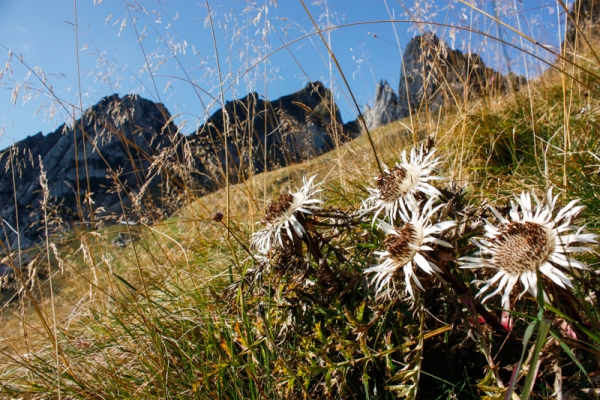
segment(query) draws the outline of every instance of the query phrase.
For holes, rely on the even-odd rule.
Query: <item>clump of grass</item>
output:
[[[77,397],[100,393],[109,397],[181,397],[240,398],[377,396],[432,396],[448,392],[464,398],[477,398],[482,392],[504,395],[510,382],[525,384],[518,374],[503,373],[502,366],[522,365],[517,371],[534,368],[552,322],[553,347],[544,347],[544,365],[557,365],[561,373],[574,376],[564,389],[585,385],[586,378],[574,367],[564,366],[553,355],[561,345],[572,344],[568,330],[578,331],[578,340],[586,345],[567,355],[585,368],[593,364],[593,354],[585,349],[594,348],[597,320],[591,312],[585,321],[576,322],[571,307],[540,305],[547,313],[535,320],[536,299],[520,300],[510,333],[500,322],[499,308],[485,309],[467,286],[473,278],[456,264],[456,256],[470,253],[468,238],[481,232],[481,217],[491,218],[468,194],[450,187],[441,188],[444,211],[435,217],[442,221],[456,218],[459,227],[443,239],[453,244],[453,250],[438,249],[429,259],[440,268],[439,276],[417,274],[426,291],[415,290],[417,296],[411,300],[402,295],[402,278],[386,300],[378,301],[364,272],[373,262],[372,251],[385,247],[384,235],[371,225],[371,217],[353,207],[320,207],[309,214],[294,214],[303,231],[284,230],[266,254],[257,254],[248,248],[245,231],[230,226],[232,253],[212,246],[188,260],[196,268],[211,264],[215,253],[227,258],[224,273],[201,283],[191,275],[178,280],[159,271],[147,275],[144,288],[117,275],[120,284],[109,312],[98,310],[77,321],[82,324],[75,336],[61,335],[60,342],[64,352],[74,360],[67,375],[61,377],[61,393]],[[16,376],[23,376],[2,387],[12,397],[40,388],[52,394],[56,377],[46,355],[38,354]],[[530,337],[532,328],[539,332],[533,359],[523,359],[516,337]],[[339,201],[340,188],[332,181],[327,188],[328,201]],[[212,224],[224,229],[222,215],[216,215]],[[446,360],[443,366],[431,360]],[[185,271],[186,266],[172,266]],[[486,367],[495,374],[485,374]]]
[[[597,395],[598,387],[591,377],[597,369],[600,340],[598,261],[595,251],[580,257],[592,270],[563,269],[572,276],[573,290],[562,288],[537,272],[538,296],[508,293],[513,307],[505,307],[497,295],[483,304],[473,281],[492,277],[489,271],[462,270],[459,257],[473,256],[473,238],[483,237],[486,221],[498,225],[524,211],[509,207],[510,195],[524,190],[545,193],[550,186],[559,189],[563,206],[576,197],[588,208],[573,223],[597,232],[598,139],[594,76],[584,72],[594,67],[583,65],[577,79],[551,73],[527,84],[529,90],[457,104],[433,117],[429,114],[413,115],[411,127],[393,123],[306,163],[257,175],[251,173],[236,185],[230,185],[227,170],[217,171],[228,186],[199,199],[190,195],[176,217],[154,224],[145,223],[76,235],[53,253],[48,246],[44,257],[51,280],[34,286],[39,292],[14,310],[26,338],[24,346],[1,350],[7,362],[0,372],[0,393],[8,397],[197,398],[265,399],[276,398],[502,398],[580,394]],[[400,150],[434,132],[441,164],[437,172],[449,179],[435,184],[437,192],[415,193],[399,209],[406,214],[386,216],[391,227],[373,219],[373,210],[364,199],[373,195],[372,186],[384,181],[373,153],[389,165],[398,160]],[[68,280],[82,280],[87,292],[71,315],[60,310],[44,333],[26,310],[58,306],[42,290]],[[414,263],[415,280],[404,280],[407,270],[399,261],[414,247],[399,247],[414,238],[410,216],[426,214],[428,224],[444,224],[423,254],[434,273]],[[311,196],[293,196],[303,177],[314,175],[322,192],[310,192],[321,201],[308,210],[290,210],[292,200]],[[385,285],[366,272],[396,256]],[[133,239],[123,249],[106,248],[118,233]],[[268,246],[256,246],[256,237],[269,235]],[[271,192],[281,193],[274,203],[264,202]],[[428,139],[422,149],[428,155],[434,144]],[[67,274],[58,273],[58,264],[66,266]],[[407,166],[401,179],[411,176]],[[565,98],[565,87],[575,94]],[[391,233],[394,227],[404,235]]]

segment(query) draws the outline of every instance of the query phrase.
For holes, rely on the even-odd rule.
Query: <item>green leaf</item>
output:
[[[533,356],[531,361],[529,371],[521,395],[521,400],[528,400],[535,381],[539,367],[539,359],[540,353],[543,347],[546,342],[547,335],[551,325],[548,321],[544,320],[539,321],[539,326],[537,339],[535,344]]]
[[[528,342],[535,331],[538,325],[538,321],[537,320],[530,323],[526,330],[524,334],[523,341],[523,347],[522,354],[519,361],[514,369],[504,398],[508,399],[512,398],[515,387],[518,380],[523,360],[525,357]]]
[[[590,379],[587,372],[584,368],[583,366],[575,356],[572,351],[562,339],[559,335],[552,331],[549,333],[557,340],[561,347],[582,372],[588,379],[592,385],[593,387],[593,384]]]

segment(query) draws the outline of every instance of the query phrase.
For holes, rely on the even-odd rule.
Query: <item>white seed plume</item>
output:
[[[425,258],[424,252],[434,250],[429,245],[433,244],[452,248],[450,244],[434,236],[439,234],[456,225],[455,221],[447,221],[435,224],[431,224],[431,218],[444,204],[433,208],[433,199],[429,200],[420,212],[419,203],[413,198],[406,200],[406,205],[402,204],[399,214],[404,224],[401,228],[395,228],[382,220],[378,220],[378,227],[388,234],[384,242],[385,251],[375,253],[383,262],[364,271],[366,275],[372,275],[371,282],[375,287],[378,297],[389,297],[395,289],[396,280],[394,279],[403,273],[407,292],[414,299],[413,282],[419,289],[424,290],[415,272],[415,266],[430,275],[440,270],[437,266]]]
[[[502,298],[502,306],[506,309],[510,309],[510,294],[519,280],[523,287],[519,299],[526,291],[537,297],[537,270],[563,288],[572,288],[571,282],[563,271],[571,272],[573,268],[587,269],[586,265],[568,256],[568,253],[591,251],[588,247],[572,246],[576,243],[596,243],[596,235],[582,233],[583,227],[578,228],[571,225],[572,219],[585,207],[576,205],[579,200],[573,200],[557,213],[555,217],[552,216],[558,196],[553,197],[551,188],[547,193],[545,198],[542,202],[533,194],[523,192],[520,197],[515,196],[515,202],[511,201],[510,219],[504,218],[495,208],[489,207],[499,221],[500,226],[495,226],[487,220],[485,239],[473,242],[480,248],[474,257],[463,257],[459,260],[467,262],[461,268],[491,268],[498,272],[488,280],[473,282],[485,284],[478,293],[479,297],[496,284],[496,289],[486,295],[482,302],[504,290]],[[534,211],[531,200],[533,196],[537,205]],[[544,298],[548,301],[545,291]]]
[[[323,201],[314,197],[323,190],[318,189],[318,185],[313,184],[315,176],[309,179],[303,178],[304,185],[298,192],[281,194],[278,198],[274,200],[267,206],[265,219],[263,222],[264,228],[254,233],[251,240],[251,246],[264,255],[277,243],[283,247],[283,243],[282,234],[286,234],[291,241],[294,237],[293,232],[300,238],[305,234],[305,230],[299,220],[300,215],[304,214],[309,215],[313,214],[313,211],[319,210]]]

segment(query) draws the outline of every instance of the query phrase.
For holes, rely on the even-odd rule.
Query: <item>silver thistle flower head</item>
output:
[[[571,225],[572,219],[579,214],[584,207],[577,204],[579,200],[573,200],[563,208],[553,218],[553,212],[559,196],[553,197],[551,188],[542,202],[533,194],[524,192],[512,202],[509,218],[504,218],[495,208],[489,207],[499,221],[499,227],[485,220],[485,239],[473,242],[480,248],[474,257],[463,257],[459,260],[466,262],[461,268],[491,268],[498,272],[488,280],[473,282],[485,285],[479,291],[478,296],[482,295],[494,285],[498,285],[496,289],[486,295],[482,302],[504,290],[502,298],[502,306],[506,309],[510,309],[510,295],[517,282],[521,282],[523,289],[518,298],[527,292],[537,297],[537,270],[562,288],[572,288],[572,283],[563,271],[570,271],[574,268],[587,269],[586,265],[568,256],[568,253],[591,251],[588,247],[575,246],[572,244],[596,243],[596,235],[582,233],[583,227],[578,228]],[[537,204],[534,210],[531,200],[532,196]],[[544,290],[544,300],[549,301]]]
[[[414,299],[413,282],[419,289],[424,290],[415,272],[415,266],[431,275],[434,271],[438,272],[439,268],[434,264],[426,259],[424,252],[434,250],[429,246],[433,244],[451,248],[450,244],[435,236],[456,225],[455,221],[449,221],[433,224],[431,220],[433,216],[444,204],[433,208],[433,198],[426,202],[421,212],[419,204],[414,198],[409,198],[401,207],[399,214],[404,223],[402,227],[396,228],[382,220],[378,220],[378,227],[388,235],[384,241],[385,251],[374,253],[379,256],[382,263],[364,270],[364,274],[371,275],[371,284],[375,286],[377,297],[391,297],[392,293],[396,291],[396,277],[403,273],[407,292],[410,297]]]
[[[397,163],[392,169],[385,168],[384,172],[376,178],[376,187],[367,189],[371,195],[363,204],[364,212],[374,212],[373,223],[382,212],[387,221],[393,221],[398,214],[401,206],[407,199],[412,198],[418,191],[430,197],[437,197],[441,193],[427,182],[435,180],[442,180],[443,178],[431,175],[439,164],[439,159],[434,157],[435,149],[426,153],[423,144],[419,151],[413,148],[407,158],[406,150],[401,153],[401,163]]]
[[[320,205],[324,202],[316,197],[323,189],[318,189],[319,185],[313,183],[316,176],[309,178],[303,177],[303,187],[294,193],[284,193],[274,200],[270,202],[266,209],[265,219],[261,222],[265,227],[252,235],[251,246],[262,254],[266,254],[277,243],[283,247],[283,239],[282,235],[286,234],[290,240],[294,241],[294,233],[300,238],[306,233],[299,219],[301,215],[311,215],[315,211],[321,209]]]

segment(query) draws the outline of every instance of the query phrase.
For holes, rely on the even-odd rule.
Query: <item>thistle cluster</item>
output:
[[[585,263],[572,257],[576,253],[588,253],[597,237],[573,223],[584,207],[575,199],[562,208],[558,207],[559,198],[549,190],[539,199],[534,192],[517,195],[504,207],[496,207],[470,199],[467,191],[441,176],[443,162],[430,142],[399,155],[399,161],[373,178],[372,184],[363,188],[359,207],[327,206],[338,192],[329,189],[314,176],[304,179],[300,189],[282,193],[266,205],[261,227],[251,236],[248,262],[241,272],[242,279],[231,286],[231,295],[244,296],[244,315],[257,315],[251,329],[258,342],[265,340],[282,353],[296,348],[299,356],[290,358],[297,365],[285,367],[331,377],[322,384],[341,394],[350,381],[334,378],[349,364],[356,371],[372,370],[382,386],[399,380],[404,383],[393,386],[400,396],[408,396],[416,390],[424,352],[422,343],[400,355],[389,353],[390,349],[404,349],[406,337],[424,339],[426,331],[442,322],[447,341],[472,360],[477,349],[488,349],[494,334],[514,344],[514,329],[525,329],[519,320],[516,328],[512,321],[517,312],[527,316],[542,298],[561,312],[554,320],[556,328],[572,338],[586,333],[571,321],[582,321],[577,308],[563,299],[572,299],[575,279],[584,287],[581,272],[589,268]],[[494,365],[494,359],[485,358],[499,388],[503,387],[497,364],[513,365],[517,361],[509,356]],[[403,368],[392,374],[388,357]],[[477,347],[468,339],[482,340]],[[241,302],[231,301],[233,309]],[[367,359],[370,366],[359,366]],[[339,360],[329,364],[322,360]]]
[[[434,149],[421,146],[418,152],[412,148],[409,159],[404,151],[401,155],[401,162],[391,169],[385,168],[384,172],[376,178],[376,187],[367,189],[371,196],[363,202],[362,213],[373,214],[373,223],[377,222],[378,228],[385,232],[384,250],[374,253],[380,258],[381,264],[366,269],[364,273],[371,276],[371,281],[379,298],[389,297],[398,292],[395,282],[404,275],[405,289],[411,299],[415,298],[413,284],[420,290],[425,290],[416,273],[415,267],[429,275],[433,275],[441,271],[428,255],[437,246],[450,248],[454,247],[439,236],[457,224],[452,220],[433,222],[444,203],[433,206],[441,192],[428,182],[443,180],[443,178],[432,174],[440,163],[438,158],[434,158]],[[376,219],[382,213],[385,220]]]
[[[251,246],[256,252],[257,266],[250,269],[247,276],[252,279],[277,270],[280,277],[294,271],[295,290],[303,290],[310,286],[318,287],[322,294],[359,287],[372,292],[378,301],[405,296],[413,306],[418,292],[423,292],[432,281],[444,282],[456,290],[464,292],[466,287],[453,276],[450,265],[465,269],[473,269],[481,279],[473,279],[468,285],[480,287],[476,297],[482,297],[481,304],[501,293],[501,306],[510,310],[513,289],[519,285],[518,299],[528,291],[535,299],[539,286],[555,285],[562,289],[574,288],[568,275],[588,267],[568,254],[592,251],[586,245],[596,243],[596,235],[582,232],[584,228],[572,226],[572,221],[583,209],[576,199],[555,213],[558,196],[552,196],[552,188],[541,201],[534,193],[524,192],[511,201],[510,210],[504,214],[490,205],[491,216],[480,210],[470,214],[456,205],[459,190],[451,190],[452,184],[439,188],[432,184],[445,181],[438,173],[441,161],[430,143],[400,154],[400,161],[374,178],[375,186],[364,189],[368,195],[357,212],[324,207],[322,183],[315,183],[315,177],[305,178],[299,191],[281,194],[267,205],[262,228],[252,235]],[[349,245],[350,237],[361,241],[357,232],[366,224],[376,227],[370,234],[380,237],[380,247],[363,259],[378,260],[368,265],[363,262],[356,265],[358,246]],[[471,254],[464,251],[466,238],[479,235],[470,241],[477,250]],[[547,303],[551,301],[544,289],[543,295]]]

